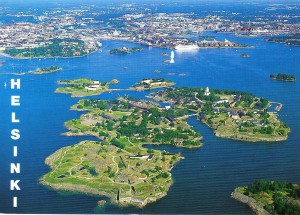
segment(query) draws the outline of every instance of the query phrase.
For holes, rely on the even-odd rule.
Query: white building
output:
[[[207,86],[204,93],[205,96],[209,96],[210,94],[209,88]]]

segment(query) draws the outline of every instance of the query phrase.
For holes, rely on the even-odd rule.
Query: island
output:
[[[68,80],[62,81],[58,81],[58,84],[66,85],[64,87],[60,87],[55,90],[55,93],[62,93],[71,94],[71,97],[80,97],[97,95],[101,94],[110,90],[109,87],[112,84],[116,84],[120,82],[116,79],[114,79],[109,82],[101,82],[98,80],[93,80],[87,79],[81,78],[83,79]]]
[[[57,66],[49,66],[51,67],[43,68],[39,68],[34,71],[33,70],[33,74],[46,74],[53,73],[62,69],[63,68],[61,68]]]
[[[227,138],[245,141],[258,142],[264,141],[268,142],[279,141],[283,141],[287,139],[290,128],[278,119],[277,113],[267,110],[271,104],[278,104],[275,110],[279,111],[283,104],[271,102],[264,98],[258,98],[251,94],[244,92],[229,90],[214,89],[210,90],[208,87],[204,88],[192,88],[185,87],[181,88],[170,88],[149,94],[149,97],[155,100],[175,105],[176,108],[181,108],[185,110],[190,111],[197,115],[198,119],[214,130],[215,135],[219,137]]]
[[[249,55],[244,53],[240,55],[241,57],[245,58],[249,58],[251,56]]]
[[[164,150],[159,150],[145,145],[158,145],[165,144],[177,147],[198,148],[202,146],[202,136],[189,125],[186,120],[189,116],[189,111],[179,108],[174,109],[169,106],[163,107],[154,102],[126,97],[121,97],[111,101],[87,99],[81,100],[70,109],[84,112],[79,119],[68,120],[65,124],[69,131],[63,134],[69,136],[96,136],[100,141],[83,141],[77,144],[60,149],[53,154],[46,158],[45,162],[52,170],[40,179],[40,183],[56,190],[73,191],[89,194],[101,195],[110,198],[111,202],[123,206],[130,206],[143,207],[148,204],[156,201],[167,195],[169,189],[173,182],[171,170],[183,157],[178,153],[171,153]]]
[[[123,47],[115,49],[111,49],[110,52],[110,54],[129,54],[135,52],[139,52],[143,50],[143,48],[139,47],[128,48],[124,46]]]
[[[141,81],[133,85],[130,89],[140,91],[148,90],[152,89],[161,88],[165,88],[170,87],[175,85],[175,83],[169,80],[162,78],[153,78],[151,79],[144,79]]]
[[[23,49],[15,48],[5,49],[3,52],[11,57],[23,59],[30,58],[66,58],[79,57],[87,55],[92,53],[98,50],[98,45],[90,46],[82,40],[67,38],[65,39],[53,39],[49,41],[42,46],[35,47],[31,48],[21,48]]]
[[[237,187],[231,195],[235,199],[246,204],[257,214],[265,215],[270,214],[300,214],[300,186],[295,184],[283,182],[266,180],[256,180],[253,184],[243,187]]]
[[[290,82],[292,82],[296,81],[296,77],[293,75],[286,74],[280,73],[276,74],[272,74],[270,75],[270,79],[275,80]]]
[[[291,35],[286,35],[270,37],[265,39],[266,42],[271,42],[280,43],[284,44],[288,46],[300,46],[300,34],[289,34]]]

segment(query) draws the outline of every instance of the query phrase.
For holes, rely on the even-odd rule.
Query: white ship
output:
[[[198,50],[199,48],[199,46],[195,44],[191,45],[180,45],[182,44],[175,46],[175,50],[180,50],[184,51],[187,50],[185,51],[194,50]]]

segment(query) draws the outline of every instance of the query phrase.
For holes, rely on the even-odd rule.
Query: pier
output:
[[[274,110],[277,112],[279,112],[283,106],[283,104],[278,102],[270,102],[270,106],[269,106],[270,108],[273,104],[276,105],[277,105]]]

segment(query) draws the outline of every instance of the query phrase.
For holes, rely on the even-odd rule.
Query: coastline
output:
[[[229,139],[241,141],[251,142],[255,143],[260,142],[277,142],[286,141],[288,137],[268,137],[257,137],[254,133],[252,137],[252,135],[240,134],[236,134],[228,135],[214,131],[215,136],[217,137]]]
[[[14,59],[22,60],[39,59],[51,59],[55,58],[60,59],[65,59],[78,58],[87,56],[92,54],[95,53],[100,50],[101,47],[98,47],[97,49],[87,54],[79,56],[64,57],[56,56],[49,56],[45,57],[47,56],[35,57],[18,57],[12,56],[8,54],[1,52],[0,51],[0,55],[2,55],[2,56]]]
[[[14,59],[24,60],[33,59],[53,59],[51,58],[63,59],[78,58],[87,56],[92,54],[95,53],[101,49],[101,47],[98,47],[97,49],[89,53],[79,56],[62,57],[60,56],[49,56],[31,57],[18,57],[12,56],[3,52],[0,52],[0,56],[1,54],[2,56]],[[100,40],[109,41],[117,41],[128,42],[136,44],[143,45],[150,47],[162,48],[165,49],[172,50],[175,48],[173,47],[168,47],[160,46],[153,44],[151,46],[148,44],[141,42],[132,41],[127,39],[115,38],[103,38]],[[238,48],[236,49],[245,48],[255,48],[254,46],[250,46],[246,45],[248,46],[227,47],[229,46],[216,47],[206,46],[208,47],[203,47],[199,46],[199,49],[233,49]]]
[[[258,202],[254,199],[243,194],[238,191],[244,188],[242,187],[238,187],[231,193],[231,197],[236,200],[240,202],[248,205],[252,210],[255,214],[260,215],[269,215],[269,214],[263,207],[264,205]]]
[[[161,194],[154,197],[148,197],[144,200],[141,200],[130,197],[130,199],[126,198],[126,199],[119,201],[121,200],[118,201],[113,194],[93,188],[85,186],[86,185],[77,184],[73,185],[73,184],[64,183],[62,184],[58,184],[52,183],[45,181],[44,176],[39,179],[39,183],[44,186],[46,186],[54,190],[57,190],[69,192],[78,192],[82,194],[101,196],[104,196],[108,198],[112,204],[118,205],[121,207],[126,207],[132,205],[138,208],[142,208],[161,199],[166,196],[168,191],[173,184],[173,179],[169,187],[163,192]]]

